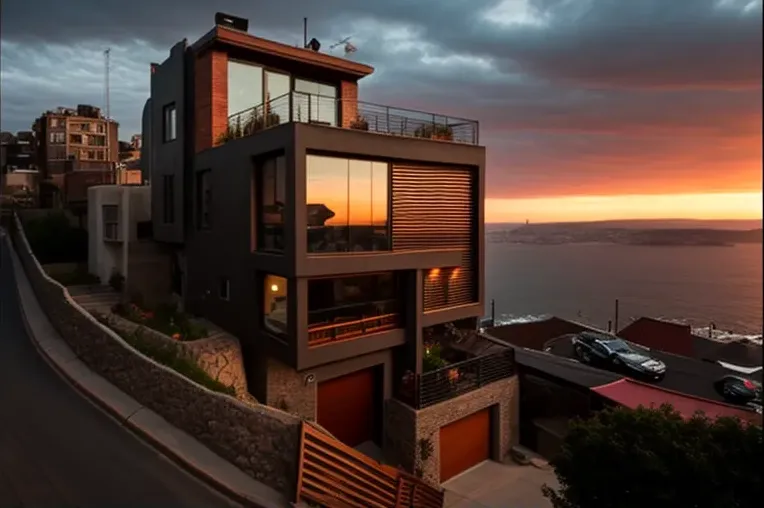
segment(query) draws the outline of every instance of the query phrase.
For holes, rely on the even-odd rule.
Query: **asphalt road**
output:
[[[717,364],[652,350],[649,355],[664,362],[666,366],[666,374],[662,381],[649,382],[657,386],[682,393],[720,402],[725,402],[724,398],[714,389],[713,383],[731,372]],[[567,336],[547,343],[548,352],[565,358],[577,359],[574,353],[571,340]]]
[[[234,507],[239,505],[221,496],[168,460],[78,393],[42,359],[28,337],[20,316],[14,278],[6,242],[0,237],[0,507],[92,507],[96,508],[141,507]]]

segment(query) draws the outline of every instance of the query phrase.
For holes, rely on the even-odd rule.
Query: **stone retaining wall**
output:
[[[127,344],[115,333],[107,328],[77,306],[63,287],[45,276],[31,251],[18,221],[13,220],[12,236],[16,249],[37,298],[52,324],[78,357],[94,371],[178,428],[186,432],[257,480],[276,489],[290,499],[294,499],[299,449],[300,419],[281,411],[261,405],[248,406],[229,396],[212,392],[146,357]]]
[[[141,325],[115,314],[111,313],[108,317],[110,327],[121,333],[132,334],[138,329],[142,330],[143,337],[159,345],[170,343],[177,345],[211,377],[227,386],[233,386],[238,399],[251,403],[254,399],[248,392],[240,345],[234,337],[218,337],[201,339],[185,342],[178,342],[163,333],[146,326]]]

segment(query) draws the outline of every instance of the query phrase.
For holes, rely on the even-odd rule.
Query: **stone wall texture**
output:
[[[423,480],[433,485],[440,485],[440,447],[439,432],[442,427],[488,407],[497,406],[499,413],[499,426],[492,429],[492,439],[499,454],[492,459],[502,461],[509,452],[512,446],[519,441],[519,386],[517,376],[512,376],[450,400],[419,410],[415,410],[403,403],[393,399],[387,402],[385,414],[385,459],[413,473],[421,470]],[[427,461],[422,461],[420,455],[420,443],[422,439],[430,440],[434,450]]]
[[[300,419],[281,411],[261,405],[248,406],[229,396],[212,392],[147,358],[129,346],[104,327],[69,303],[62,287],[45,278],[30,251],[25,239],[15,223],[12,229],[16,249],[39,302],[52,324],[78,357],[94,371],[178,428],[186,432],[257,480],[271,486],[290,498],[294,497],[299,449]]]
[[[315,422],[317,415],[317,384],[314,382],[305,384],[305,374],[299,373],[292,368],[270,358],[267,361],[266,399],[265,403],[288,412],[308,421]]]
[[[144,339],[152,340],[159,345],[169,343],[176,344],[208,374],[214,379],[228,386],[233,386],[238,399],[251,402],[253,398],[249,395],[240,344],[235,338],[227,336],[202,339],[186,342],[177,342],[167,335],[148,327],[141,325],[115,314],[110,314],[108,318],[110,327],[121,333],[130,334],[141,328]]]

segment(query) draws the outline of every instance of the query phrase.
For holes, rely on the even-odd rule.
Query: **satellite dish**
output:
[[[308,44],[307,43],[306,49],[310,49],[315,52],[318,52],[321,46],[320,42],[315,38],[312,38]]]

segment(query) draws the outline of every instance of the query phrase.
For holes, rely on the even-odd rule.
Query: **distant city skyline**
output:
[[[43,109],[87,103],[104,106],[104,48],[111,47],[111,116],[119,122],[122,140],[139,131],[141,111],[149,90],[149,62],[163,62],[170,46],[187,37],[190,43],[211,28],[215,10],[250,18],[250,33],[292,45],[302,41],[302,18],[307,16],[309,34],[323,43],[322,51],[332,52],[330,45],[353,34],[353,59],[375,66],[376,73],[360,82],[360,100],[479,120],[481,143],[488,147],[486,205],[488,221],[586,220],[670,216],[689,218],[761,218],[762,164],[762,0],[627,1],[595,0],[479,0],[469,3],[444,0],[369,2],[330,0],[321,3],[293,0],[288,10],[270,2],[259,6],[243,0],[222,0],[213,6],[199,0],[153,2],[134,0],[127,11],[122,0],[84,0],[72,5],[61,1],[39,0],[36,4],[44,16],[29,16],[24,2],[4,3],[0,70],[3,92],[1,128],[8,131],[26,130]]]

